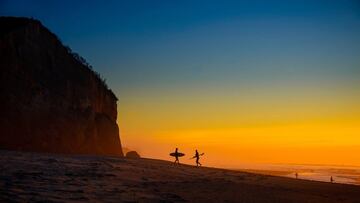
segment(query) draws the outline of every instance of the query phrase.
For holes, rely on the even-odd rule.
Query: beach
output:
[[[231,170],[183,165],[176,165],[168,161],[149,159],[135,159],[105,156],[75,155],[62,155],[7,151],[0,151],[0,202],[7,202],[317,202],[360,202],[360,187],[355,185],[322,182],[281,177]]]

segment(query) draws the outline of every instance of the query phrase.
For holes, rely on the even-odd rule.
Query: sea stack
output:
[[[141,158],[141,156],[135,151],[130,151],[126,153],[126,157],[129,158],[133,158],[138,159],[136,158]]]
[[[26,18],[0,17],[0,119],[0,149],[60,153],[85,154],[97,154],[123,156],[117,122],[117,97],[107,86],[105,82],[82,57],[75,53],[69,48],[64,46],[59,39],[38,21]]]

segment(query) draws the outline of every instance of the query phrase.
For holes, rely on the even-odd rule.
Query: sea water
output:
[[[296,178],[295,174],[298,173],[298,179],[314,180],[317,181],[330,182],[330,178],[333,177],[334,182],[339,183],[351,184],[360,185],[360,167],[356,166],[346,166],[324,165],[312,165],[290,164],[259,164],[255,165],[253,164],[250,166],[245,166],[239,170],[243,170],[251,172],[258,172],[264,174],[281,176],[293,178]]]

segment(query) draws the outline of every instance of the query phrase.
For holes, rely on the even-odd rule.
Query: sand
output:
[[[360,186],[293,179],[238,171],[183,165],[176,165],[166,161],[146,159],[135,159],[99,156],[84,156],[62,155],[4,151],[0,151],[0,202],[287,202],[314,202],[318,203],[325,202],[360,202]]]

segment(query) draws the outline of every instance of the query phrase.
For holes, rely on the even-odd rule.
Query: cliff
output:
[[[61,153],[80,153],[93,154],[122,155],[118,126],[116,122],[117,116],[117,98],[100,77],[82,57],[63,46],[59,39],[37,20],[24,18],[0,17],[0,116],[0,148],[4,149]]]

